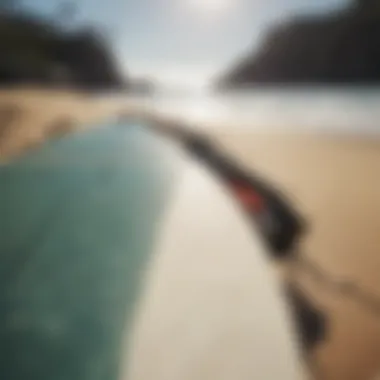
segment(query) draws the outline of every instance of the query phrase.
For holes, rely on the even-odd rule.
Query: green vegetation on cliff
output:
[[[116,60],[105,38],[103,38],[96,29],[92,29],[69,31],[61,28],[52,21],[48,21],[22,12],[11,11],[2,4],[0,16],[0,84],[9,85],[23,83],[56,86],[76,87],[86,89],[124,88],[126,84],[117,66]]]
[[[285,24],[278,26],[269,33],[258,51],[250,55],[226,73],[220,80],[218,84],[218,88],[233,88],[258,84],[304,83],[369,84],[380,84],[380,0],[357,0],[348,8],[329,15],[299,18]]]

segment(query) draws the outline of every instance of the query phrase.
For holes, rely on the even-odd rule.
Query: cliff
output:
[[[29,15],[13,14],[1,14],[0,19],[0,85],[9,85],[23,83],[50,86],[56,86],[75,87],[85,89],[121,88],[126,85],[124,79],[119,71],[113,54],[107,43],[94,29],[80,30],[73,32],[64,31],[53,24],[40,19],[33,18]]]
[[[364,0],[356,3],[348,9],[325,16],[294,19],[293,21],[275,28],[267,35],[257,53],[251,54],[230,70],[219,80],[217,86],[221,88],[233,88],[258,84],[314,83],[339,84],[380,84],[380,2],[376,0]]]

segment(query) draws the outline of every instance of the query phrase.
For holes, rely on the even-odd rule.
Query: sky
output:
[[[298,15],[328,12],[348,4],[350,0],[74,0],[78,8],[78,13],[71,22],[75,25],[92,24],[100,25],[112,43],[122,69],[129,75],[151,77],[161,82],[179,85],[202,85],[222,72],[240,57],[258,47],[263,36],[272,25],[286,20]],[[24,0],[23,4],[37,12],[49,17],[55,17],[63,0]]]

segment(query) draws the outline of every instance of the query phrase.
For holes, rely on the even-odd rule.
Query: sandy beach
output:
[[[380,225],[380,179],[375,175],[380,169],[380,141],[362,140],[324,136],[291,136],[240,135],[235,133],[224,133],[216,137],[219,143],[246,166],[257,170],[288,193],[310,224],[310,229],[302,244],[302,250],[334,276],[344,280],[352,280],[371,293],[380,295],[380,280],[378,274],[380,263],[379,251],[380,239],[378,232]],[[348,379],[352,380],[371,379],[380,362],[380,320],[366,311],[359,305],[348,298],[335,293],[315,283],[309,278],[300,278],[315,303],[329,315],[331,327],[330,336],[316,354],[326,379]]]
[[[358,139],[337,136],[257,134],[229,131],[224,128],[223,132],[214,129],[211,133],[215,141],[245,166],[256,170],[286,192],[294,202],[296,207],[308,220],[310,228],[302,243],[302,251],[324,268],[333,276],[353,281],[368,292],[380,295],[380,234],[380,176],[380,140]],[[24,90],[0,91],[0,160],[5,162],[41,144],[48,139],[81,130],[84,122],[99,120],[125,110],[123,103],[107,102],[82,94],[44,92],[30,89]],[[380,366],[380,312],[378,318],[348,296],[330,291],[310,277],[300,275],[297,280],[304,286],[313,301],[328,314],[330,326],[329,337],[315,354],[325,380],[372,380]]]

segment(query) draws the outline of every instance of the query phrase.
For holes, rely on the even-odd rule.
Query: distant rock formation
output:
[[[367,84],[380,83],[380,0],[357,0],[352,6],[345,10],[324,16],[300,18],[284,25],[279,26],[269,33],[258,52],[249,56],[228,72],[216,84],[219,89],[239,88],[255,84],[317,83],[340,84]]]
[[[135,94],[142,95],[149,95],[153,94],[157,87],[157,86],[153,80],[149,78],[142,77],[140,78],[134,78],[130,80],[129,87],[129,91]]]
[[[63,30],[51,23],[22,14],[0,14],[0,85],[25,83],[42,85],[74,87],[84,89],[117,89],[126,87],[125,79],[119,71],[114,57],[106,42],[93,29],[69,32]]]

